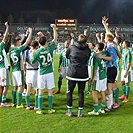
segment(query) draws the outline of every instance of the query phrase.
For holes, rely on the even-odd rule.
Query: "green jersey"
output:
[[[93,65],[93,61],[94,57],[96,54],[96,52],[92,50],[91,53],[90,57],[88,61],[88,66],[92,66]]]
[[[60,54],[59,61],[59,69],[62,64],[62,67],[67,67],[70,61],[68,61],[70,60],[66,58],[66,49],[63,49]]]
[[[95,81],[97,79],[101,80],[107,78],[106,69],[106,61],[103,59],[102,59],[95,57],[94,60],[94,70],[98,70],[97,71],[95,78]],[[107,51],[106,53],[105,51],[101,53],[102,55],[106,56],[107,55]]]
[[[0,68],[5,68],[4,58],[3,51],[5,43],[3,42],[1,42],[0,45]]]
[[[21,70],[21,59],[20,55],[21,53],[25,48],[25,46],[23,45],[20,46],[16,48],[14,48],[10,51],[9,55],[11,60],[12,70],[12,72],[19,71]]]
[[[35,51],[34,56],[31,60],[32,65],[33,64],[37,61],[39,62],[39,65],[40,69],[39,67],[40,72],[40,76],[41,75],[47,74],[53,72],[53,62],[52,64],[53,58],[53,52],[55,48],[55,42],[53,42],[48,46],[47,46],[44,48],[40,48]]]
[[[123,48],[122,46],[118,46],[118,48],[121,54],[122,54]]]
[[[131,64],[132,57],[131,53],[129,49],[123,49],[122,54],[122,69],[125,70],[127,69],[127,66],[130,62]]]
[[[118,55],[118,59],[117,57],[116,61],[118,65],[118,69],[120,69],[120,59]],[[122,53],[123,47],[118,45],[118,49],[122,55]]]

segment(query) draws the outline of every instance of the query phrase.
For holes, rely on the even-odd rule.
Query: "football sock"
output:
[[[126,86],[124,85],[122,85],[122,91],[124,96],[126,96]]]
[[[38,97],[38,110],[41,111],[42,109],[43,97],[44,96],[40,95]]]
[[[126,86],[126,96],[128,99],[130,91],[130,87],[128,86]]]
[[[82,109],[84,109],[79,107],[78,110],[78,115],[81,115],[82,113]]]
[[[16,90],[12,90],[12,104],[15,104],[16,96]]]
[[[25,97],[26,103],[26,107],[30,107],[30,95],[26,95]]]
[[[62,80],[59,80],[58,83],[58,90],[60,91],[62,83]]]
[[[38,94],[36,92],[35,97],[35,107],[38,108]]]
[[[53,95],[48,95],[48,110],[51,110],[52,109],[53,99]]]
[[[119,99],[118,101],[119,93],[119,89],[117,88],[113,90],[114,97],[115,103],[119,104]]]
[[[2,96],[2,103],[5,103],[6,99],[6,96]]]
[[[106,94],[107,104],[107,108],[111,109],[113,104],[113,94],[112,93],[107,95]]]
[[[101,105],[101,110],[104,110],[106,105],[106,102],[102,102]]]
[[[68,109],[67,113],[68,111],[68,114],[72,114],[72,107],[68,106],[67,105]]]
[[[18,92],[18,94],[17,105],[20,106],[22,102],[22,92]]]
[[[36,92],[37,96],[39,94],[39,90],[37,88]]]
[[[94,112],[98,112],[98,104],[96,102],[94,105]]]

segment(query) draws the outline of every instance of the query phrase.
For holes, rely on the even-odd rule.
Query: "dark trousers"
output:
[[[84,104],[84,93],[86,81],[76,81],[68,80],[68,87],[67,96],[66,103],[67,101],[67,106],[72,107],[73,95],[73,91],[76,85],[77,82],[78,85],[78,94],[79,98],[78,103],[79,105],[78,106],[82,108]]]

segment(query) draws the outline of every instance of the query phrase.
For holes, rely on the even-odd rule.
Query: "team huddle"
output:
[[[92,93],[94,105],[94,110],[88,113],[88,115],[96,115],[103,114],[107,111],[120,107],[119,100],[124,100],[121,102],[125,103],[129,101],[130,85],[129,87],[130,80],[130,76],[131,64],[132,56],[130,50],[130,41],[126,40],[122,42],[122,38],[118,33],[118,29],[116,28],[114,36],[109,29],[107,21],[108,21],[108,18],[104,17],[102,19],[102,23],[105,29],[106,33],[96,33],[97,45],[89,41],[87,35],[87,29],[85,29],[83,34],[81,34],[76,38],[72,32],[71,35],[71,40],[66,40],[64,44],[64,48],[60,53],[58,70],[60,74],[58,82],[58,90],[54,92],[54,94],[60,93],[63,78],[67,78],[66,99],[67,109],[66,115],[69,117],[73,116],[72,111],[73,91],[77,83],[78,86],[78,112],[77,117],[82,117],[82,112],[84,105],[84,94],[86,83],[87,81],[88,87],[87,97],[89,95],[92,88]],[[12,43],[14,46],[7,51],[5,47],[11,47],[8,46],[9,26],[7,21],[5,24],[6,28],[4,36],[0,44],[0,107],[8,107],[10,106],[18,108],[24,108],[22,102],[23,80],[24,75],[27,88],[25,98],[26,106],[26,110],[31,110],[30,101],[30,93],[32,88],[36,89],[35,100],[35,104],[34,109],[37,114],[43,114],[42,106],[43,100],[44,88],[48,88],[48,113],[53,113],[56,111],[53,109],[53,89],[55,86],[54,80],[53,57],[53,53],[57,40],[57,33],[55,24],[50,25],[53,30],[53,39],[49,44],[45,36],[42,32],[37,32],[38,39],[32,41],[32,28],[28,28],[25,36],[23,40],[18,37],[14,38]],[[6,95],[10,84],[9,81],[9,65],[7,57],[7,53],[9,54],[10,62],[12,69],[12,103],[10,104],[6,103]],[[123,95],[119,97],[118,79],[119,73],[121,76],[121,80],[122,88]],[[99,109],[98,102],[98,91],[101,95],[101,105]],[[122,59],[121,75],[119,66],[120,59]],[[16,99],[16,94],[17,96],[17,102]]]

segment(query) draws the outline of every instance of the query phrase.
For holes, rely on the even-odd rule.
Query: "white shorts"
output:
[[[118,67],[117,69],[117,74],[115,80],[116,81],[118,81],[119,73],[120,71]]]
[[[105,91],[107,88],[107,78],[106,78],[102,80],[95,80],[93,85],[92,88],[94,90],[100,91],[98,92]]]
[[[92,78],[92,66],[88,66],[88,72],[89,78]]]
[[[52,73],[54,72],[42,75],[38,75],[38,87],[39,89],[43,89],[47,87],[47,89],[51,89],[55,87],[54,78],[54,73]]]
[[[62,67],[61,70],[60,75],[62,78],[66,78],[66,74],[67,74],[68,67]]]
[[[6,86],[6,68],[1,68],[0,71],[0,85],[2,86]]]
[[[36,88],[38,88],[37,82],[38,76],[38,70],[26,70],[26,84],[29,86]]]
[[[128,84],[129,80],[130,73],[129,72],[126,78],[124,78],[124,76],[126,72],[127,71],[122,69],[121,74],[121,81],[125,81],[126,84],[127,82]]]
[[[6,69],[6,86],[9,86],[10,84],[10,73],[8,69]]]
[[[13,86],[22,86],[22,76],[21,71],[14,71],[16,72],[12,72],[12,80]]]

